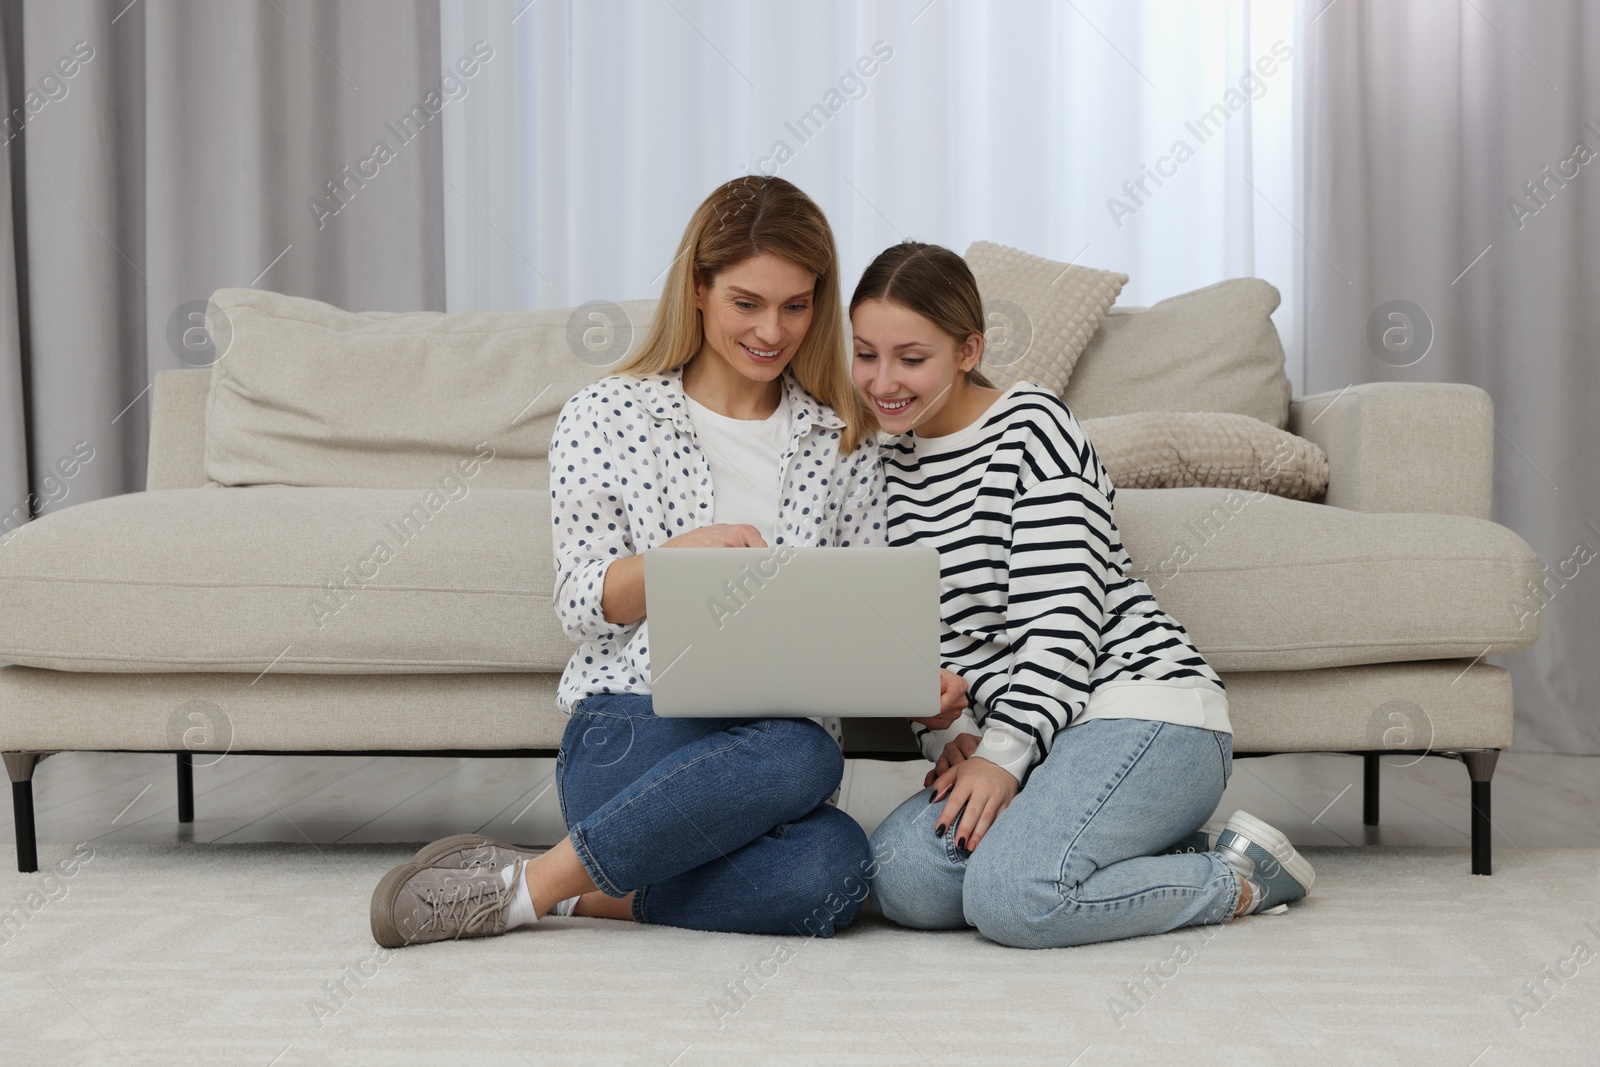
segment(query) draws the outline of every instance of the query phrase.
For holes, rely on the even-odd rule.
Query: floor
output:
[[[1317,869],[1316,891],[1285,914],[1042,953],[1007,949],[966,930],[931,933],[901,929],[866,911],[842,937],[780,939],[571,918],[493,938],[386,952],[374,948],[366,919],[371,887],[419,841],[475,827],[518,842],[550,842],[562,833],[548,760],[233,756],[196,770],[197,822],[176,824],[172,756],[70,753],[45,760],[36,775],[42,872],[28,876],[0,870],[0,904],[11,909],[0,935],[0,1023],[6,1064],[371,1064],[375,1067],[446,1062],[523,1065],[943,1067],[970,1064],[1044,1065],[1310,1063],[1339,1067],[1404,1062],[1414,1067],[1593,1064],[1600,1037],[1592,947],[1600,937],[1600,759],[1512,753],[1503,757],[1495,782],[1495,877],[1469,875],[1467,776],[1460,763],[1437,758],[1385,769],[1382,825],[1362,826],[1359,758],[1297,755],[1238,760],[1223,811],[1241,806],[1287,830]],[[920,782],[925,763],[850,765],[841,804],[870,828]]]
[[[35,776],[37,832],[40,842],[164,843],[173,841],[331,843],[419,842],[473,829],[522,844],[554,843],[564,832],[553,787],[553,760],[543,759],[227,755],[211,766],[198,754],[195,768],[196,822],[186,826],[176,822],[174,757],[131,753],[63,753],[41,762]],[[1386,757],[1382,778],[1382,820],[1376,827],[1362,825],[1361,760],[1345,755],[1282,755],[1239,759],[1220,811],[1244,808],[1276,825],[1300,845],[1360,845],[1465,846],[1469,841],[1468,778],[1463,764],[1446,758]],[[1512,752],[1502,756],[1493,782],[1494,850],[1600,846],[1600,758]],[[924,762],[848,761],[840,802],[870,832],[899,801],[921,786]],[[9,838],[12,811],[4,804],[2,827]]]

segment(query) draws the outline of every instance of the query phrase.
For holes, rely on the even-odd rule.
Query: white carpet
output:
[[[73,849],[44,844],[39,875],[0,874],[0,921],[0,1059],[7,1064],[483,1064],[630,1064],[677,1067],[711,1064],[1238,1064],[1600,1064],[1600,849],[1499,850],[1492,878],[1471,877],[1464,849],[1306,848],[1319,876],[1314,895],[1284,914],[1098,946],[1033,953],[999,947],[969,931],[933,934],[901,930],[870,913],[831,941],[709,934],[588,919],[558,920],[502,938],[416,947],[384,956],[368,935],[368,895],[381,874],[412,851],[399,846],[102,845],[67,878],[45,878]],[[727,985],[744,979],[747,994],[735,1000]]]

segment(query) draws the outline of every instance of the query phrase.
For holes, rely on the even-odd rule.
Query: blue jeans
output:
[[[844,757],[824,728],[806,718],[694,719],[657,717],[647,694],[600,694],[580,700],[569,717],[557,759],[556,781],[562,813],[578,857],[598,888],[613,898],[635,893],[631,911],[637,921],[711,931],[829,936],[852,921],[866,896],[871,872],[866,834],[852,817],[825,802],[841,782]]]
[[[894,857],[877,868],[871,888],[885,916],[902,926],[928,929],[975,927],[987,938],[1012,947],[1041,948],[1079,945],[1163,932],[1194,924],[1221,923],[1231,917],[1241,891],[1238,878],[1216,852],[1156,855],[1199,828],[1214,813],[1232,769],[1232,736],[1226,733],[1150,720],[1111,718],[1086,721],[1057,734],[1051,751],[967,859],[959,855],[952,831],[935,838],[934,829],[943,804],[930,804],[931,788],[918,792],[892,812],[873,834],[872,847]]]

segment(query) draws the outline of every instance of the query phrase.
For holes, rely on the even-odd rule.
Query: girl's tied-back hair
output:
[[[904,241],[883,251],[864,272],[849,304],[851,315],[864,301],[876,299],[902,306],[926,318],[963,344],[972,333],[983,335],[985,322],[981,295],[973,274],[963,258],[949,248],[915,241]],[[986,388],[995,388],[976,366],[968,374],[969,383]]]
[[[834,409],[847,425],[841,435],[841,451],[846,455],[879,429],[875,415],[855,391],[850,375],[838,262],[832,231],[821,209],[793,183],[778,177],[748,175],[728,181],[710,194],[689,220],[667,278],[649,330],[638,352],[615,371],[643,378],[683,367],[704,346],[704,325],[694,299],[696,280],[708,286],[723,272],[763,252],[787,259],[816,275],[811,324],[788,367],[811,396]]]

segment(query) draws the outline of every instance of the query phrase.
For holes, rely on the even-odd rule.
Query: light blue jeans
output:
[[[871,890],[885,916],[899,925],[924,929],[974,928],[994,942],[1021,948],[1065,947],[1164,932],[1190,925],[1227,922],[1237,905],[1242,886],[1230,867],[1216,852],[1157,855],[1203,825],[1214,813],[1233,768],[1231,734],[1151,720],[1107,718],[1087,721],[1059,733],[1049,754],[967,858],[958,851],[951,830],[936,838],[934,831],[943,803],[930,804],[931,787],[913,795],[886,818],[871,838],[874,853],[893,857],[875,868]]]

